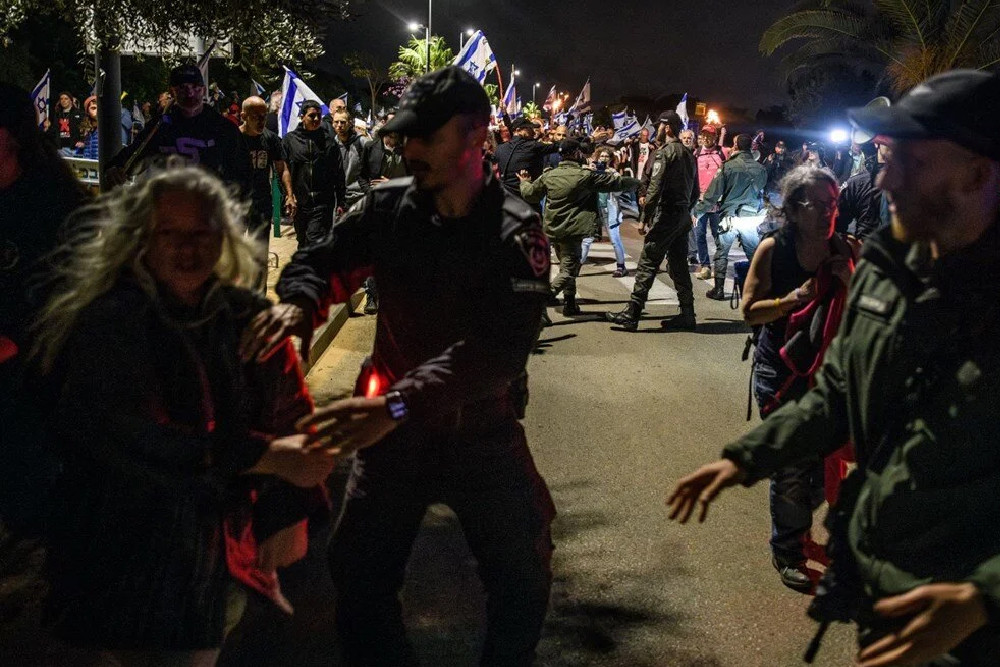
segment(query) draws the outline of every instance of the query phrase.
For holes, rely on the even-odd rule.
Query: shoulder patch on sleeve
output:
[[[535,277],[540,278],[548,274],[550,266],[550,253],[548,241],[540,229],[533,227],[522,230],[513,236],[518,249],[525,258]]]

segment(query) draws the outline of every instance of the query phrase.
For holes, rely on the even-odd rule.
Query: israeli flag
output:
[[[587,135],[591,135],[594,131],[593,124],[593,114],[589,113],[581,117],[582,123],[583,128]]]
[[[282,104],[279,115],[279,136],[284,137],[287,133],[292,131],[298,126],[301,106],[308,100],[313,100],[321,103],[321,112],[323,116],[329,113],[328,105],[322,103],[320,97],[313,92],[295,72],[285,67],[285,75],[282,85]]]
[[[259,83],[252,79],[251,81],[255,95],[261,97],[265,97],[265,88]]]
[[[514,76],[512,72],[510,83],[503,98],[501,106],[510,116],[514,116],[519,112],[517,100]]]
[[[656,125],[652,121],[648,115],[644,122],[641,129],[646,129],[649,133],[650,139],[655,139],[657,133],[657,129]]]
[[[638,121],[634,116],[629,116],[625,121],[621,127],[616,129],[614,136],[609,141],[610,144],[616,145],[629,138],[638,135],[642,128]]]
[[[687,109],[687,102],[688,94],[685,92],[681,100],[676,107],[676,112],[680,118],[683,124],[683,128],[687,129],[689,125],[689,117]]]
[[[50,93],[51,81],[50,70],[47,70],[44,75],[33,90],[31,95],[35,110],[39,129],[49,117]]]
[[[627,110],[622,110],[621,112],[612,114],[613,127],[616,130],[620,129],[627,121]]]
[[[482,85],[488,73],[496,67],[496,60],[494,54],[481,30],[477,30],[469,39],[455,59],[452,64],[466,70]]]

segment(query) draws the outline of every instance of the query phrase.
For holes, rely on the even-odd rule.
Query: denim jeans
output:
[[[701,215],[698,219],[694,231],[696,239],[697,249],[697,254],[699,265],[703,267],[710,267],[711,265],[707,241],[707,235],[710,228],[713,237],[718,245],[720,216],[719,212],[709,212]]]
[[[621,236],[620,226],[622,222],[622,213],[614,193],[608,195],[608,209],[598,209],[602,224],[608,228],[609,237],[615,252],[616,262],[620,267],[625,265],[625,251]],[[594,237],[585,237],[582,242],[581,251],[581,264],[586,262]]]
[[[753,255],[760,243],[760,239],[757,228],[764,219],[764,214],[755,216],[743,217],[726,216],[720,220],[720,232],[717,238],[716,250],[714,258],[715,277],[726,277],[728,268],[728,255],[735,241],[739,240],[748,260],[752,260]]]
[[[805,561],[803,546],[812,526],[813,512],[824,500],[824,469],[821,459],[808,459],[777,471],[771,478],[769,500],[772,525],[770,544],[773,556],[778,563],[785,566],[794,566]],[[780,359],[772,360],[758,354],[755,358],[753,382],[754,392],[762,418],[766,418],[764,411],[790,375],[790,372]]]

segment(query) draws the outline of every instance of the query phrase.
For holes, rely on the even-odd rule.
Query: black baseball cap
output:
[[[1000,126],[996,114],[1000,106],[1000,76],[976,70],[959,69],[932,76],[909,91],[892,107],[865,107],[848,109],[848,117],[855,126],[868,133],[902,139],[942,139],[951,141],[981,155],[1000,161]]]
[[[396,115],[380,129],[380,133],[397,132],[409,136],[429,136],[457,114],[467,114],[479,116],[484,122],[488,122],[490,113],[490,103],[484,88],[468,72],[458,67],[450,66],[422,76],[411,83],[404,92]]]
[[[514,131],[522,129],[528,129],[534,131],[535,127],[534,123],[530,120],[522,116],[514,120],[511,125],[511,130]]]
[[[184,84],[195,84],[204,86],[205,84],[201,71],[198,67],[192,64],[184,64],[173,68],[170,72],[169,79],[169,86],[176,86]]]
[[[683,124],[679,115],[673,110],[668,110],[661,113],[658,119],[658,123],[666,123],[669,125],[678,126]]]
[[[568,138],[559,142],[558,151],[560,155],[565,155],[580,151],[582,147],[581,143],[578,139]]]

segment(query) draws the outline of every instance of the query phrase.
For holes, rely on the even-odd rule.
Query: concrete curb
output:
[[[305,374],[308,374],[335,338],[350,317],[350,311],[346,304],[338,304],[330,308],[330,314],[326,322],[315,330],[309,352],[309,358],[306,362]],[[364,291],[360,290],[351,296],[351,304],[354,312],[359,312],[360,305],[364,299]]]

